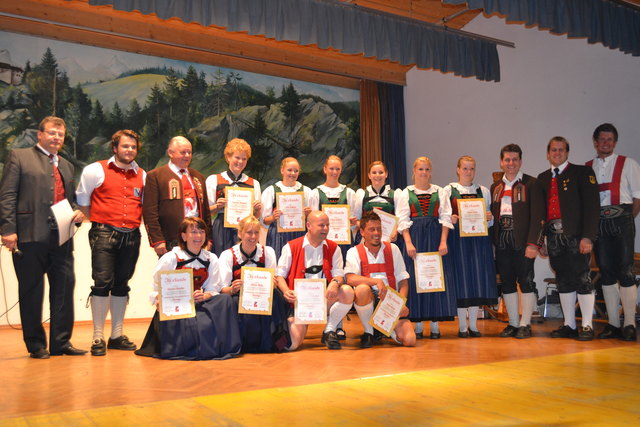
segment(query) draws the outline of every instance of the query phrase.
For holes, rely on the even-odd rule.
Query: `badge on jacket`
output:
[[[169,186],[169,199],[171,200],[180,199],[180,192],[179,188],[181,183],[176,179],[171,179],[168,184]]]

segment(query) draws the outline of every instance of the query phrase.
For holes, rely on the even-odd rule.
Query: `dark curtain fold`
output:
[[[389,172],[388,181],[392,188],[397,188],[404,189],[407,185],[406,158],[405,122],[404,107],[404,89],[402,86],[383,83],[378,83],[379,104],[380,104],[381,159],[387,167]]]
[[[430,68],[466,77],[474,76],[480,80],[500,81],[499,61],[496,45],[486,40],[476,39],[448,31],[443,27],[397,16],[381,14],[355,5],[334,0],[112,0],[89,0],[89,4],[97,6],[110,5],[116,10],[129,11],[138,11],[144,14],[156,14],[161,20],[176,17],[187,23],[195,22],[205,26],[218,26],[232,32],[246,32],[252,35],[261,35],[278,40],[295,41],[302,45],[316,45],[320,48],[335,48],[346,54],[356,54],[397,62],[403,65],[416,65],[420,68]]]
[[[368,167],[371,162],[378,160],[382,160],[380,137],[381,124],[380,111],[380,104],[378,86],[377,82],[362,80],[360,87],[360,186],[365,189],[368,184]]]
[[[640,12],[632,8],[606,0],[443,0],[444,3],[455,4],[467,4],[470,9],[484,9],[486,14],[498,13],[505,16],[508,21],[524,22],[527,26],[535,25],[558,34],[566,34],[571,37],[586,37],[589,43],[601,43],[605,46],[636,56],[640,56]]]

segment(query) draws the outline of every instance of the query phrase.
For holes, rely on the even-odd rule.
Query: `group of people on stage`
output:
[[[60,244],[58,227],[51,206],[69,203],[74,223],[91,220],[90,240],[93,284],[89,295],[94,327],[91,355],[102,356],[109,350],[136,350],[136,354],[172,359],[225,359],[243,352],[278,352],[299,349],[308,327],[294,322],[295,279],[326,279],[327,321],[320,341],[330,349],[340,349],[345,335],[341,320],[354,307],[363,325],[360,347],[369,348],[382,338],[369,323],[376,306],[392,289],[407,299],[390,337],[403,346],[413,346],[424,334],[423,321],[429,321],[429,338],[440,339],[439,321],[459,320],[459,337],[481,337],[477,324],[480,307],[497,303],[499,288],[510,320],[500,337],[529,338],[535,296],[534,261],[539,253],[547,254],[555,272],[565,323],[550,336],[591,340],[594,336],[592,317],[596,297],[590,275],[590,254],[594,247],[610,322],[598,337],[636,340],[635,319],[637,284],[632,271],[635,233],[634,218],[640,210],[640,168],[634,160],[613,153],[619,135],[612,124],[599,125],[593,136],[597,157],[585,166],[568,163],[569,142],[563,137],[552,137],[546,149],[550,167],[536,178],[522,173],[522,151],[516,143],[507,145],[499,152],[503,177],[488,188],[475,183],[476,161],[470,156],[459,157],[456,172],[459,180],[442,187],[432,184],[432,160],[420,156],[413,162],[413,184],[403,189],[393,189],[387,184],[388,170],[381,161],[372,162],[367,173],[371,184],[356,191],[340,183],[342,160],[332,155],[324,163],[325,183],[312,190],[298,181],[301,166],[293,156],[281,160],[281,180],[261,191],[260,183],[243,173],[251,156],[251,145],[238,137],[228,142],[223,153],[229,170],[206,178],[191,166],[192,144],[181,135],[171,139],[166,150],[170,162],[147,173],[134,162],[142,141],[133,130],[120,130],[111,137],[113,157],[85,166],[76,190],[73,165],[60,156],[67,127],[62,119],[51,116],[40,122],[37,146],[9,151],[0,185],[0,231],[3,245],[12,251],[18,282],[24,341],[32,358],[45,359],[52,355],[81,355],[87,352],[72,346],[74,273],[72,239]],[[143,219],[150,243],[159,258],[153,277],[152,302],[157,305],[160,271],[189,269],[193,272],[195,317],[161,322],[157,310],[140,348],[123,333],[125,309],[141,242],[139,227]],[[275,269],[271,315],[238,314],[243,266]],[[439,292],[418,292],[413,260],[424,251],[441,255],[445,288]],[[305,231],[279,232],[277,224],[283,213],[276,205],[277,193],[300,192],[304,195]],[[240,221],[236,228],[224,227],[225,187],[253,188],[253,213]],[[459,201],[467,199],[483,199],[489,234],[469,236],[460,229]],[[321,207],[333,204],[349,205],[353,245],[340,245],[327,238],[330,220]],[[51,329],[49,351],[42,323],[44,273],[50,284]],[[383,242],[381,220],[376,208],[398,217],[397,231]],[[576,299],[583,315],[580,329],[576,326],[575,310]],[[112,328],[107,340],[103,327],[110,311]],[[268,227],[265,245],[258,243],[262,226]],[[620,301],[624,311],[623,325],[618,312]]]

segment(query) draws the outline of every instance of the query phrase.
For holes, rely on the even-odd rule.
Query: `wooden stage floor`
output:
[[[506,324],[493,320],[478,321],[483,338],[457,339],[455,322],[441,323],[443,338],[439,340],[421,339],[416,348],[403,348],[388,342],[367,350],[358,349],[362,327],[353,313],[345,328],[349,337],[341,351],[330,351],[320,344],[321,328],[315,325],[300,351],[282,354],[245,355],[227,361],[166,361],[135,356],[131,352],[111,351],[104,357],[80,357],[60,356],[45,360],[30,359],[24,348],[20,331],[0,327],[0,425],[14,426],[37,425],[226,425],[241,426],[298,425],[565,425],[640,425],[640,345],[616,340],[596,340],[589,342],[549,338],[547,333],[561,324],[556,320],[533,325],[534,338],[523,340],[498,338],[498,333]],[[77,324],[72,341],[76,347],[88,349],[92,330],[89,324]],[[140,344],[147,327],[147,321],[128,321],[124,330],[133,341]]]

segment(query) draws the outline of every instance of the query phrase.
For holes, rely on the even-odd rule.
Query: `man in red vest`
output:
[[[322,336],[322,342],[330,349],[336,350],[341,348],[336,332],[337,326],[353,306],[354,296],[353,289],[344,282],[342,253],[336,243],[326,239],[329,229],[329,217],[321,211],[313,211],[307,217],[306,227],[307,231],[306,235],[290,241],[283,247],[276,273],[278,286],[287,302],[294,304],[296,300],[296,294],[294,288],[295,279],[299,278],[316,279],[324,278],[328,281],[325,295],[329,312],[327,323]],[[307,332],[307,325],[294,324],[293,312],[289,317],[289,325],[292,345],[287,349],[294,350],[300,346]]]
[[[595,159],[588,161],[587,165],[593,167],[598,183],[600,199],[600,217],[598,239],[595,246],[595,254],[600,271],[602,288],[608,315],[608,324],[598,337],[603,338],[619,338],[625,341],[636,341],[635,316],[638,292],[637,283],[633,272],[635,231],[634,218],[640,211],[640,167],[635,160],[614,153],[618,138],[618,131],[611,123],[604,123],[596,128],[593,134],[593,140],[597,155]],[[621,328],[619,313],[620,301],[624,311],[624,324]]]
[[[599,202],[597,185],[594,173],[591,167],[569,163],[569,142],[561,136],[555,136],[548,142],[547,155],[551,167],[538,175],[546,203],[546,243],[550,264],[555,273],[564,319],[564,325],[551,333],[551,338],[576,338],[581,341],[593,340],[594,335],[592,321],[595,302],[594,286],[590,277],[590,260],[593,243],[597,238]],[[576,325],[575,310],[576,299],[579,304],[582,316],[582,324],[579,330]]]
[[[349,285],[355,288],[355,307],[364,329],[364,333],[361,337],[361,348],[370,348],[374,343],[373,328],[369,323],[374,310],[374,299],[384,300],[387,293],[387,287],[394,289],[406,298],[408,294],[408,282],[409,278],[401,252],[395,244],[381,241],[382,232],[380,217],[374,212],[369,212],[362,215],[360,222],[360,230],[363,240],[360,244],[348,250],[345,268],[345,276]],[[399,322],[390,336],[404,346],[414,346],[416,342],[416,336],[411,323],[408,319],[409,311],[406,305],[401,310]]]
[[[92,252],[92,276],[94,283],[91,289],[90,298],[94,328],[91,354],[95,356],[105,356],[107,348],[133,351],[137,346],[123,334],[123,322],[130,288],[127,283],[133,275],[139,254],[140,242],[140,226],[142,214],[142,197],[146,174],[135,161],[139,148],[139,136],[133,130],[120,130],[112,136],[111,146],[114,154],[110,159],[96,162],[85,167],[82,173],[76,195],[80,209],[93,224],[89,232],[89,241]],[[104,339],[103,330],[108,311],[111,311],[112,331],[107,345]]]

